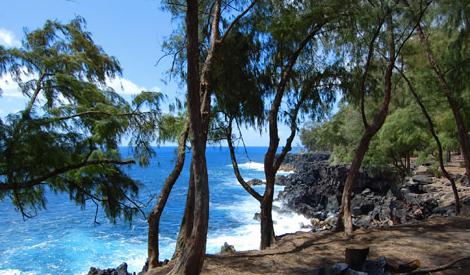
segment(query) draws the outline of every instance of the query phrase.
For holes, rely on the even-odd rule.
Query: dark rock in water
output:
[[[429,194],[433,192],[433,185],[429,184],[433,182],[433,175],[428,172],[417,173],[412,177],[407,177],[402,181],[398,181],[394,175],[387,171],[371,173],[371,171],[363,170],[360,174],[353,190],[351,205],[354,225],[359,227],[384,226],[403,223],[427,218],[432,215],[452,213],[449,209],[439,209],[438,201]],[[341,197],[348,171],[348,166],[329,164],[326,157],[310,162],[306,161],[304,156],[298,158],[291,155],[288,161],[296,161],[296,172],[286,177],[284,190],[280,192],[279,197],[287,207],[312,219],[318,219],[314,226],[314,230],[320,229],[322,230],[334,227],[336,223],[331,220],[339,210]]]
[[[261,220],[260,215],[260,214],[258,211],[256,214],[255,212],[253,219],[259,221]]]
[[[309,163],[305,162],[301,169],[287,177],[286,184],[284,191],[280,193],[280,197],[286,202],[287,206],[309,217],[318,217],[318,212],[337,212],[339,209],[342,192],[348,171],[348,167],[344,165],[331,165],[326,161],[323,160]],[[354,197],[351,205],[357,214],[365,214],[381,203],[380,198],[388,192],[393,184],[392,176],[383,174],[372,176],[365,172],[361,172],[357,183],[354,190]]]
[[[324,211],[319,211],[314,213],[313,213],[312,217],[318,219],[322,221],[326,219],[328,216],[328,214]]]
[[[285,186],[287,182],[287,177],[282,175],[278,175],[280,176],[276,176],[275,181],[275,183],[276,185]]]
[[[252,179],[248,181],[247,180],[247,184],[251,186],[261,185],[265,184],[265,182],[259,179]]]
[[[233,245],[229,245],[226,241],[223,246],[222,245],[220,253],[223,254],[232,254],[236,252],[236,251]]]
[[[136,273],[130,273],[127,271],[128,265],[127,267],[127,263],[123,263],[116,268],[102,269],[104,270],[98,269],[100,268],[91,267],[88,273],[88,275],[132,275]]]

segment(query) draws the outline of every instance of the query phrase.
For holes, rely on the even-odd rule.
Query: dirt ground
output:
[[[369,258],[373,259],[384,255],[387,259],[399,262],[407,262],[417,259],[421,262],[421,268],[428,268],[444,264],[461,257],[470,256],[470,218],[456,217],[436,217],[420,223],[355,231],[354,237],[348,240],[344,238],[342,233],[325,232],[321,233],[310,233],[300,232],[283,236],[274,247],[263,251],[249,251],[226,255],[207,255],[202,274],[219,274],[223,275],[236,274],[315,274],[314,269],[344,261],[344,252],[346,247],[358,245],[370,247]],[[455,268],[432,274],[470,274],[470,261],[463,261]],[[149,272],[149,274],[164,274],[171,267],[171,263],[162,270]]]
[[[345,248],[358,245],[370,247],[369,259],[373,259],[384,255],[390,261],[406,263],[416,259],[420,261],[422,268],[430,268],[446,264],[461,257],[470,257],[470,205],[464,205],[462,209],[462,217],[437,217],[431,218],[424,222],[392,226],[386,228],[362,229],[355,231],[353,238],[345,239],[343,233],[323,232],[319,233],[303,232],[284,235],[272,248],[262,251],[255,250],[222,255],[207,255],[202,272],[202,274],[214,275],[251,274],[317,274],[316,269],[339,262],[344,262],[344,256]],[[451,188],[445,179],[434,178],[434,182],[427,187],[433,189],[431,193],[439,202],[440,206],[452,205],[454,200]],[[470,260],[460,262],[454,268],[432,274],[455,274],[470,275]],[[447,168],[452,174],[463,174],[466,170],[461,166],[462,160],[453,155],[453,163],[448,163]],[[470,188],[458,184],[461,200],[470,197]],[[152,270],[147,274],[167,274],[172,266],[172,262],[157,270]]]

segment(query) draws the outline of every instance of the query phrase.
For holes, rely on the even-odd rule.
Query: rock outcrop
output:
[[[398,224],[416,220],[422,220],[432,215],[441,214],[447,215],[452,213],[452,207],[445,207],[441,209],[438,201],[433,194],[435,188],[433,175],[429,173],[419,173],[404,179],[399,179],[390,172],[373,173],[369,171],[361,171],[353,192],[352,205],[353,221],[356,226],[363,227]],[[348,171],[348,165],[333,165],[329,163],[327,154],[322,153],[317,156],[311,154],[304,158],[300,154],[296,157],[289,155],[289,164],[296,168],[297,172],[285,177],[285,189],[279,194],[279,198],[291,209],[312,219],[312,228],[317,229],[328,229],[334,226],[336,222],[336,215],[339,210],[342,192]]]
[[[88,273],[88,275],[132,275],[136,273],[130,273],[127,271],[128,265],[127,267],[127,263],[123,263],[116,268],[101,269],[93,267],[91,267]]]

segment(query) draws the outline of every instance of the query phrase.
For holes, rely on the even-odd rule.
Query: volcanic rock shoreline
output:
[[[353,191],[352,204],[353,222],[356,227],[367,228],[373,226],[383,226],[401,224],[426,219],[434,215],[441,215],[446,216],[453,215],[454,208],[452,194],[444,189],[449,189],[446,182],[440,181],[425,169],[413,171],[414,176],[401,178],[389,171],[375,171],[361,170],[360,175]],[[284,165],[291,168],[295,171],[284,179],[285,187],[278,197],[290,209],[311,219],[313,231],[328,230],[335,226],[340,205],[342,192],[349,168],[345,165],[329,164],[329,153],[306,153],[287,155]],[[461,201],[464,207],[470,207],[470,199],[464,191]],[[460,182],[466,182],[462,178],[458,181],[460,189],[465,188]]]

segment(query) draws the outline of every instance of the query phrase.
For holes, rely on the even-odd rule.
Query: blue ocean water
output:
[[[98,219],[99,225],[94,224],[95,207],[91,204],[82,209],[74,203],[69,201],[67,194],[47,193],[47,209],[39,212],[34,218],[24,221],[8,200],[0,202],[0,274],[86,274],[91,266],[106,268],[115,266],[127,261],[130,271],[140,271],[146,259],[147,223],[140,215],[130,225],[119,219],[116,224],[111,224],[100,210]],[[254,214],[259,211],[259,205],[237,182],[233,172],[227,148],[221,147],[207,147],[207,157],[210,191],[210,209],[209,232],[207,247],[207,253],[217,253],[224,242],[234,245],[237,250],[257,249],[259,244],[259,222],[253,219]],[[161,258],[171,258],[184,207],[188,180],[189,161],[186,161],[182,175],[174,187],[162,217],[160,229]],[[156,149],[157,155],[148,167],[143,168],[136,165],[126,169],[130,176],[142,183],[140,195],[142,201],[148,200],[151,195],[158,195],[164,180],[175,163],[176,147],[160,147]],[[264,175],[262,162],[266,148],[260,147],[247,147],[248,155],[243,150],[237,151],[241,171],[246,179],[259,178],[264,180]],[[309,222],[305,218],[294,213],[276,212],[272,214],[276,222],[275,229],[277,234],[295,232]],[[122,155],[129,154],[129,148],[122,147]],[[257,186],[258,191],[262,192],[264,186]],[[153,206],[155,199],[147,210]]]

